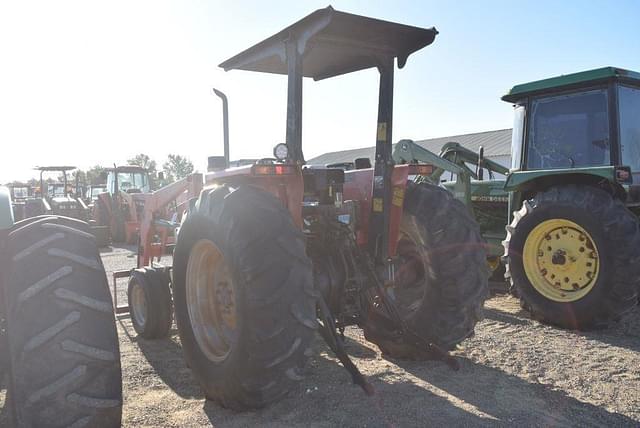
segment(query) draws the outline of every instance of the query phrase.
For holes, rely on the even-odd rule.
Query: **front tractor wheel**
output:
[[[601,189],[584,186],[569,185],[556,187],[538,194],[515,213],[513,222],[507,227],[506,254],[508,258],[508,274],[513,288],[520,298],[523,307],[529,310],[535,318],[559,326],[572,329],[581,329],[605,325],[610,321],[620,319],[631,310],[637,299],[637,286],[640,276],[640,232],[636,217],[626,209],[622,203]]]
[[[259,408],[280,399],[302,379],[301,371],[306,359],[305,355],[317,327],[311,263],[306,255],[303,236],[293,223],[289,213],[274,196],[254,187],[244,186],[231,192],[225,187],[203,194],[180,230],[174,255],[174,269],[173,274],[175,314],[185,358],[208,398],[218,401],[224,406],[240,410]]]
[[[161,339],[167,337],[172,324],[172,306],[171,293],[168,274],[158,269],[149,267],[135,269],[132,273],[128,285],[128,302],[133,328],[140,336],[146,339]]]
[[[397,251],[400,262],[396,267],[396,279],[393,294],[400,315],[411,329],[425,339],[447,350],[451,350],[466,338],[472,335],[476,324],[482,317],[483,304],[488,295],[488,271],[486,263],[486,248],[476,223],[465,206],[444,189],[428,184],[409,183],[406,194]],[[364,329],[367,338],[378,345],[384,354],[398,358],[421,359],[431,357],[399,337],[394,337],[392,331],[385,331],[374,325]]]

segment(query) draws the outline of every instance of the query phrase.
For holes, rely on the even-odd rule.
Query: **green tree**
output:
[[[141,153],[132,158],[127,160],[128,165],[134,165],[139,166],[148,170],[150,174],[155,174],[157,171],[157,166],[156,161],[151,159],[148,155]]]
[[[105,180],[103,175],[105,171],[104,167],[100,165],[95,165],[87,170],[85,173],[86,177],[86,180],[89,185],[95,185],[104,184]]]
[[[179,155],[169,154],[167,161],[163,165],[163,169],[165,177],[165,180],[169,183],[179,180],[186,177],[194,171],[193,163],[187,158]]]

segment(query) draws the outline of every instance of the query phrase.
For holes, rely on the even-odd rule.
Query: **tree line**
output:
[[[169,154],[166,161],[162,164],[162,168],[159,170],[156,161],[146,154],[141,153],[127,160],[128,165],[139,166],[148,170],[151,188],[156,189],[186,177],[194,171],[194,167],[191,161],[187,158],[180,155],[173,154]],[[113,166],[104,166],[99,164],[85,170],[77,169],[67,176],[68,181],[72,186],[78,177],[80,184],[95,185],[105,184],[105,171]],[[30,179],[25,183],[30,186],[35,187],[39,185],[39,177]],[[50,177],[45,180],[49,183],[56,181]],[[14,182],[9,185],[16,185],[23,184],[18,182]],[[61,175],[57,180],[62,181],[63,177]],[[163,172],[162,177],[157,173]]]

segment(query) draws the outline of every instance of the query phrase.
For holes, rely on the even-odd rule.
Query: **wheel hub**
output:
[[[593,239],[583,227],[571,221],[564,219],[551,219],[538,224],[529,234],[525,243],[523,251],[523,262],[526,274],[533,287],[544,296],[552,300],[560,302],[571,302],[576,301],[588,294],[596,283],[599,272],[599,254]]]
[[[557,250],[552,256],[552,263],[555,265],[564,265],[566,262],[566,254],[564,250]]]

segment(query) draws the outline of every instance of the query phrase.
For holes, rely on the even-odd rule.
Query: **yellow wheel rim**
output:
[[[217,363],[225,360],[229,354],[237,338],[237,314],[235,290],[231,270],[219,248],[211,241],[207,239],[201,239],[195,243],[190,253],[187,264],[186,281],[186,301],[193,334],[201,350],[210,361]]]
[[[523,263],[526,276],[533,287],[541,294],[551,300],[558,302],[574,302],[584,297],[593,289],[598,277],[600,264],[598,250],[592,237],[584,228],[574,222],[564,219],[551,219],[538,224],[529,234],[524,245],[523,254]]]

